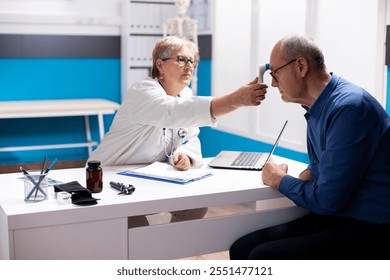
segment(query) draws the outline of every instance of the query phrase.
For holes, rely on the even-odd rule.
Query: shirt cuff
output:
[[[294,177],[289,175],[285,175],[280,182],[278,190],[281,193],[285,195],[288,193],[289,186],[291,182],[297,178]]]

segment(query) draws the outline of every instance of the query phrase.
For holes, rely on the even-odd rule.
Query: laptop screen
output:
[[[288,122],[288,120],[286,120],[276,140],[266,160],[267,163],[268,161],[273,153],[274,153],[274,151],[277,146],[283,132]]]

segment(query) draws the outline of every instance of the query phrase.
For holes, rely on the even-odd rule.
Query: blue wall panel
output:
[[[34,100],[57,99],[86,98],[103,98],[115,101],[119,101],[120,95],[120,62],[118,58],[108,59],[88,59],[82,58],[72,59],[64,58],[48,59],[40,58],[38,59],[0,59],[0,100]]]
[[[103,98],[116,102],[120,102],[120,58],[55,58],[51,59],[39,58],[34,59],[28,58],[17,58],[15,59],[0,59],[0,101],[25,100],[66,99],[89,98]],[[54,144],[85,141],[85,129],[83,117],[19,119],[0,120],[1,131],[0,136],[0,147],[36,144]],[[25,162],[39,162],[46,155],[52,159],[56,157],[60,160],[71,160],[86,159],[88,155],[86,148],[42,150],[18,152],[0,152],[0,164],[13,164]],[[97,117],[90,117],[93,140],[99,140],[98,132]],[[112,114],[104,117],[106,132],[113,119]]]
[[[201,60],[198,67],[197,74],[198,78],[197,93],[198,96],[211,96],[211,75],[212,77],[211,70],[211,60],[205,60],[201,59]]]

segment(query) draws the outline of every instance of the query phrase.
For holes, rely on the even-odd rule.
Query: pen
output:
[[[47,158],[47,156],[45,156],[44,159],[41,169],[41,173],[42,175],[45,167],[45,165]]]
[[[40,186],[40,184],[45,177],[45,176],[53,167],[56,164],[57,160],[56,158],[44,172],[44,175],[41,175],[38,180],[38,182],[35,182],[31,176],[27,176],[32,183],[33,181],[34,186],[32,190],[29,193],[26,198],[28,200],[34,192],[35,191],[39,190],[43,194],[46,196],[47,195],[42,189]],[[28,175],[28,172],[21,167],[20,168],[25,175]]]
[[[20,165],[20,170],[22,171],[25,176],[26,174],[26,176],[35,186],[36,182],[34,180],[25,169],[21,166]]]
[[[32,191],[28,194],[27,198],[28,200],[31,196],[32,192],[36,189],[35,197],[36,197],[38,189],[46,196],[47,194],[40,188],[40,184],[45,177],[46,174],[53,168],[57,161],[57,159],[55,159],[45,171],[43,176],[41,175],[39,178],[39,179]],[[43,166],[42,169],[43,171]],[[41,173],[42,175],[42,171]]]
[[[57,159],[55,159],[45,171],[44,173],[46,174],[53,168],[57,161]]]
[[[46,195],[46,194],[39,185],[42,180],[43,180],[44,176],[40,176],[40,180],[37,182],[35,182],[35,181],[24,168],[20,166],[20,169],[27,178],[32,182],[34,186],[30,192],[27,196],[26,199],[28,200],[31,196],[35,190],[39,190],[42,194]]]
[[[45,165],[47,158],[47,156],[45,156],[43,161],[40,174],[44,174],[43,173],[45,167]],[[35,199],[38,193],[38,188],[36,188],[35,197],[34,195]]]

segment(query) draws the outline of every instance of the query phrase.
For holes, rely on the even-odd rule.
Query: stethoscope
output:
[[[166,132],[167,128],[163,128],[164,142],[164,147],[165,155],[169,158],[173,157],[173,153],[175,145],[174,140],[174,136],[173,129],[169,129],[171,130],[171,137],[170,141],[171,145],[170,152],[168,155],[167,148],[167,138],[168,136]],[[188,133],[186,129],[182,128],[180,128],[177,132],[177,134],[180,139],[184,139],[186,137]]]

